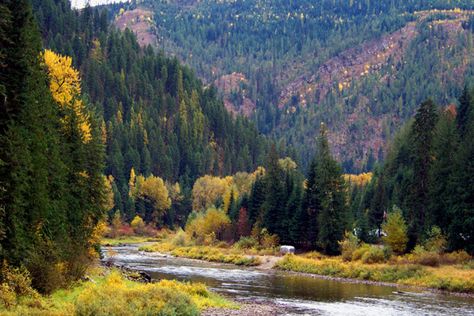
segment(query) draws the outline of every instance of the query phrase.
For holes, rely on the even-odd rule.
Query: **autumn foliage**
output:
[[[82,134],[83,142],[88,142],[92,139],[90,120],[89,115],[81,98],[81,82],[78,70],[74,69],[72,65],[72,58],[68,56],[63,56],[50,50],[45,50],[43,55],[45,66],[46,64],[50,83],[50,89],[54,100],[58,103],[65,114],[63,120],[65,127],[72,121],[71,114],[75,115],[75,120],[77,120],[77,124]]]

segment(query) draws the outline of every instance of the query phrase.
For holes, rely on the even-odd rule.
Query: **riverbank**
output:
[[[222,248],[207,246],[175,246],[170,243],[158,243],[150,245],[144,245],[139,248],[139,251],[163,253],[178,257],[201,260],[205,261],[223,263],[228,263],[243,266],[260,266],[261,264],[267,262],[260,259],[264,256],[246,254],[231,248]]]
[[[202,316],[220,316],[224,315],[229,316],[273,316],[285,314],[286,311],[282,307],[275,304],[265,303],[254,303],[250,304],[246,303],[240,303],[240,309],[226,309],[210,308],[203,311]]]
[[[226,311],[238,309],[239,305],[213,292],[209,291],[203,283],[184,283],[176,281],[162,280],[156,283],[145,283],[130,280],[135,276],[121,273],[119,270],[96,267],[89,270],[85,278],[67,288],[56,291],[48,296],[39,294],[31,288],[24,275],[20,274],[14,275],[8,283],[1,284],[0,299],[0,315],[59,315],[64,316],[72,315],[148,315],[152,314],[167,315],[183,315],[190,316],[199,315],[208,308],[213,308],[213,310],[225,309]],[[12,290],[12,286],[17,289],[21,287],[20,295]]]
[[[329,278],[340,281],[349,281],[361,283],[390,286],[401,286],[432,290],[459,294],[474,297],[474,269],[468,266],[462,265],[448,265],[436,267],[430,267],[414,264],[396,264],[391,263],[373,264],[365,264],[358,262],[344,262],[340,257],[330,258],[313,259],[292,255],[288,255],[277,261],[274,267],[276,269]]]
[[[248,252],[231,247],[194,246],[180,247],[166,241],[162,241],[157,243],[140,247],[141,251],[165,253],[173,256],[208,261],[250,266],[262,270],[275,269],[307,274],[312,276],[363,283],[378,285],[410,287],[420,289],[461,294],[470,296],[474,296],[474,272],[472,261],[462,260],[458,263],[444,264],[437,266],[428,266],[407,262],[405,257],[393,257],[384,263],[365,263],[360,260],[348,262],[344,261],[341,256],[329,257],[316,253],[310,253],[298,255],[289,255],[282,257],[271,255],[259,255],[252,251]]]

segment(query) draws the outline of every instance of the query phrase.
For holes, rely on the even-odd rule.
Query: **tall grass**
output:
[[[65,289],[55,292],[49,297],[44,297],[31,293],[15,296],[13,300],[8,298],[10,303],[5,305],[5,301],[0,299],[0,315],[95,315],[99,316],[112,315],[199,315],[200,311],[209,307],[238,308],[238,306],[211,292],[201,283],[182,283],[175,281],[163,280],[158,283],[149,283],[145,284],[131,281],[126,279],[117,271],[113,271],[105,276],[94,276],[92,282],[82,282],[69,289]]]
[[[464,269],[460,266],[445,266],[437,268],[427,267],[416,264],[365,264],[361,262],[343,262],[340,257],[333,258],[311,259],[293,255],[287,255],[275,264],[275,268],[284,270],[308,273],[328,276],[366,280],[380,282],[387,282],[413,286],[418,286],[450,291],[457,292],[474,293],[474,270]]]
[[[141,251],[169,253],[174,256],[208,261],[213,262],[228,263],[245,266],[255,266],[262,263],[258,257],[239,254],[234,253],[226,249],[208,246],[195,246],[177,247],[170,243],[158,243],[150,246],[144,246],[139,248]]]

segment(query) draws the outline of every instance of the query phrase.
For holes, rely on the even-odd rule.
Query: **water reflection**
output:
[[[154,280],[165,279],[174,279],[206,283],[213,290],[243,301],[269,301],[284,306],[289,315],[378,315],[474,315],[474,299],[427,293],[420,293],[412,292],[400,293],[390,287],[332,281],[273,270],[264,271],[221,264],[203,262],[195,260],[168,257],[154,254],[141,253],[136,246],[126,246],[108,248],[114,255],[108,259],[119,265],[124,265],[137,270],[148,272]]]

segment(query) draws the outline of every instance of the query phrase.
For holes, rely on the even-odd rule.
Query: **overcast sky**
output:
[[[104,4],[119,2],[126,2],[130,0],[71,0],[72,7],[75,8],[81,8],[85,7],[86,3],[89,2],[91,6],[97,5]]]

